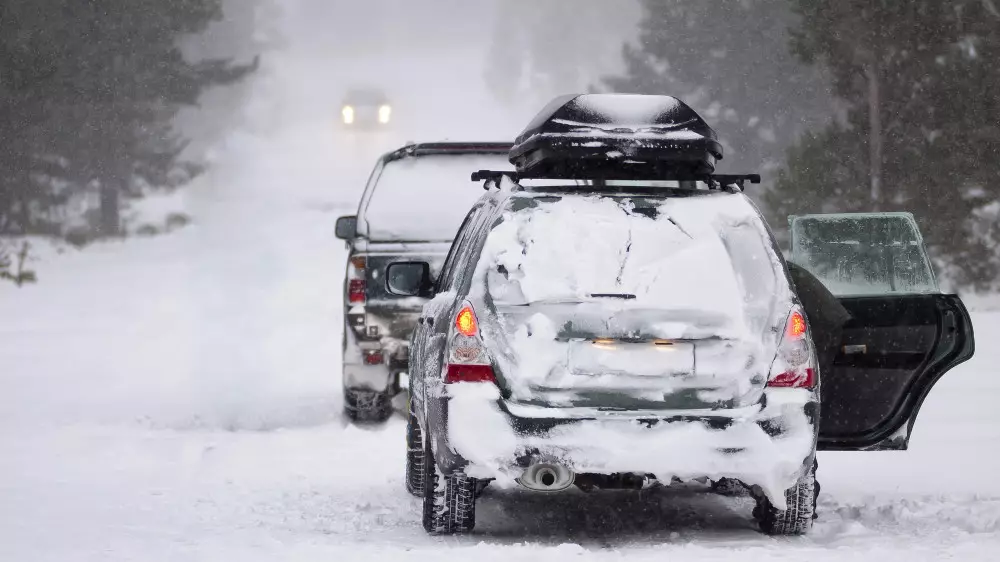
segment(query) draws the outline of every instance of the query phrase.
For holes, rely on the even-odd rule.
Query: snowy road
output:
[[[476,534],[468,537],[428,538],[419,524],[419,502],[403,491],[403,421],[397,417],[382,427],[351,427],[342,420],[339,372],[343,245],[332,237],[334,221],[356,195],[377,151],[407,139],[395,138],[343,144],[330,131],[339,90],[326,53],[305,42],[274,66],[283,72],[261,86],[251,108],[263,119],[256,130],[229,138],[219,165],[185,192],[184,206],[195,218],[195,225],[164,237],[98,245],[83,252],[49,253],[36,265],[41,283],[19,290],[0,284],[0,561],[74,561],[435,560],[751,560],[996,560],[1000,551],[1000,376],[1000,307],[974,312],[979,350],[973,361],[953,371],[935,388],[925,404],[908,453],[826,454],[820,456],[820,519],[810,537],[777,540],[756,533],[747,500],[718,497],[687,488],[637,493],[535,495],[490,491],[482,498]],[[470,91],[480,69],[442,59],[440,79],[428,80],[420,67],[379,70],[405,83],[428,82],[438,86],[427,98],[456,116],[468,139],[492,117],[496,131],[525,121],[481,111],[488,98]],[[467,104],[463,109],[436,92],[452,92]],[[324,28],[314,37],[335,37]],[[431,127],[430,138],[446,136]]]
[[[0,297],[0,560],[454,560],[481,559],[661,560],[674,554],[688,559],[829,560],[936,560],[945,557],[993,561],[1000,546],[1000,461],[1000,409],[995,407],[1000,381],[994,374],[1000,352],[989,343],[1000,337],[1000,312],[985,310],[975,313],[979,355],[940,382],[923,409],[909,453],[822,454],[821,518],[812,536],[776,541],[753,530],[748,500],[716,497],[688,487],[643,493],[563,494],[548,498],[510,491],[489,492],[483,499],[476,535],[457,538],[428,538],[419,525],[417,501],[402,490],[403,422],[398,417],[380,428],[347,426],[339,414],[339,293],[344,251],[331,232],[338,205],[319,190],[238,198],[219,186],[190,193],[187,204],[202,217],[195,226],[166,237],[109,244],[38,263],[41,284],[18,291],[3,287]]]

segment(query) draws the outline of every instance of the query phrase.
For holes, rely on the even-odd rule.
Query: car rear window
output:
[[[380,241],[449,241],[453,239],[463,219],[483,192],[482,186],[470,181],[471,173],[482,169],[511,170],[506,153],[496,154],[435,155],[405,158],[388,163],[383,169],[364,214],[368,225],[369,239]]]
[[[743,195],[713,192],[686,197],[670,198],[638,196],[554,195],[510,198],[509,207],[488,235],[477,269],[485,281],[489,295],[499,305],[526,305],[549,302],[611,300],[628,307],[708,313],[727,318],[733,326],[760,329],[771,322],[773,304],[778,293],[778,259],[758,212]]]

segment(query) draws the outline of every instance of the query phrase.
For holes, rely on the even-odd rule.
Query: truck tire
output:
[[[757,495],[754,516],[758,521],[761,531],[766,534],[780,536],[805,534],[811,529],[816,512],[816,503],[819,487],[815,477],[816,469],[815,463],[813,468],[784,493],[787,506],[787,510],[779,510],[774,507],[764,494]]]
[[[475,525],[475,508],[477,485],[477,480],[461,474],[446,476],[438,469],[430,445],[430,438],[424,446],[424,473],[423,526],[430,535],[441,535],[472,532]]]
[[[344,388],[344,403],[345,413],[352,422],[385,422],[392,414],[392,398],[388,393],[365,390],[350,389]]]
[[[424,493],[424,446],[422,436],[422,432],[413,410],[412,400],[409,400],[406,434],[406,445],[407,449],[405,479],[405,486],[408,492],[417,497],[422,497]]]

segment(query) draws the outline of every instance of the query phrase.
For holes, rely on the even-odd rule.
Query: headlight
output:
[[[378,119],[380,123],[385,124],[389,122],[391,116],[391,112],[392,108],[388,105],[381,105],[378,110]]]
[[[342,116],[344,124],[351,124],[354,122],[355,116],[354,108],[349,105],[345,105],[342,109]]]

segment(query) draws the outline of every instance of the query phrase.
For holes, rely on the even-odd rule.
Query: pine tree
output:
[[[73,193],[98,187],[100,195],[100,228],[103,235],[117,235],[119,201],[141,180],[158,186],[186,168],[176,160],[184,143],[171,132],[170,120],[180,107],[197,103],[199,94],[207,87],[240,79],[249,69],[218,61],[192,62],[184,59],[177,43],[182,36],[200,31],[221,14],[218,0],[97,0],[89,2],[66,0],[0,1],[0,118],[0,131],[7,144],[0,159],[0,232],[49,234],[54,227],[47,211]]]
[[[786,147],[812,125],[822,124],[832,108],[825,81],[819,71],[799,63],[790,52],[787,29],[796,22],[794,15],[786,0],[729,0],[724,2],[695,0],[642,0],[643,16],[638,44],[625,46],[626,74],[606,79],[605,84],[611,91],[674,95],[686,102],[707,118],[719,134],[726,152],[722,167],[735,172],[760,171],[766,173],[780,165]]]
[[[796,54],[805,62],[824,65],[833,77],[835,91],[847,109],[845,119],[806,137],[789,151],[787,167],[765,200],[775,219],[788,214],[829,211],[905,210],[915,213],[933,253],[958,281],[982,287],[994,282],[1000,263],[995,223],[1000,201],[1000,186],[993,180],[1000,171],[1000,103],[995,93],[1000,82],[1000,15],[991,2],[979,0],[915,0],[907,3],[890,0],[794,0],[802,21],[792,40]]]

